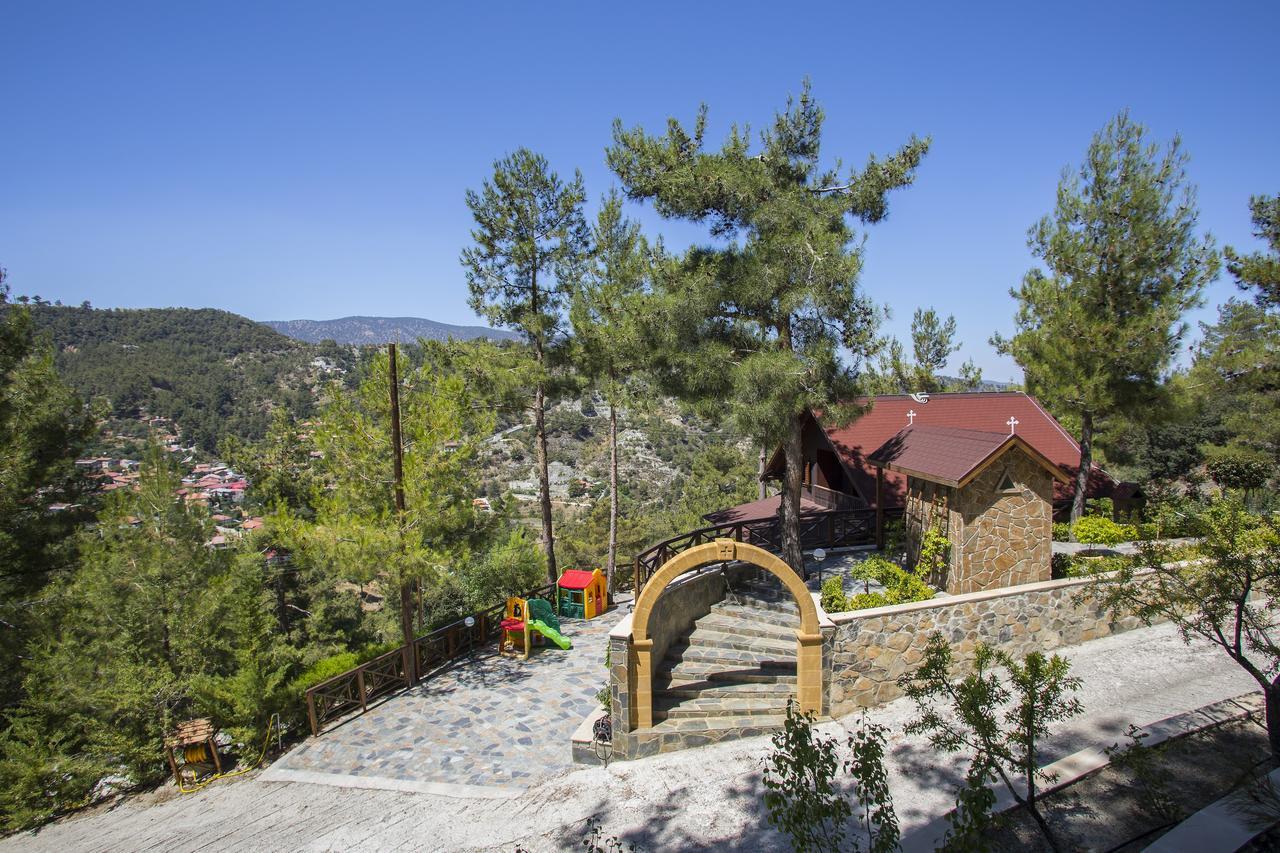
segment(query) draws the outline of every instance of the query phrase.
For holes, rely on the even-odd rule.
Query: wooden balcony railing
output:
[[[413,685],[408,675],[408,654],[415,654],[420,682],[435,677],[448,663],[498,639],[506,601],[437,628],[401,647],[372,659],[309,688],[305,695],[312,734],[317,736],[328,723],[345,716],[366,711],[369,702]],[[559,612],[556,585],[550,583],[523,594],[523,598],[545,597]]]
[[[781,552],[781,528],[776,518],[734,522],[696,529],[656,544],[636,557],[633,566],[635,588],[638,593],[651,575],[671,558],[692,547],[722,538],[729,538],[755,545],[776,552]],[[800,520],[800,539],[802,549],[848,547],[875,545],[877,541],[877,512],[873,507],[844,510],[831,510],[803,515]],[[902,517],[902,508],[884,509],[882,519],[887,520]]]

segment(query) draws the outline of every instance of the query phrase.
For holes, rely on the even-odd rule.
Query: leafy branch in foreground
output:
[[[1048,735],[1050,725],[1081,713],[1081,703],[1071,695],[1080,686],[1080,679],[1068,675],[1069,663],[1057,655],[1046,658],[1041,652],[1031,652],[1020,662],[1005,652],[980,643],[976,648],[971,672],[960,678],[953,676],[956,662],[950,644],[937,632],[930,637],[920,668],[900,680],[903,691],[916,702],[921,716],[907,725],[907,733],[924,733],[935,748],[948,753],[966,750],[973,754],[947,837],[948,846],[972,847],[987,825],[995,798],[986,786],[997,778],[1037,824],[1052,849],[1060,849],[1039,806],[1037,782],[1053,780],[1039,768],[1038,744]]]
[[[1220,647],[1262,687],[1266,701],[1266,717],[1271,753],[1280,757],[1280,629],[1275,616],[1280,599],[1280,525],[1274,517],[1253,516],[1236,501],[1221,501],[1209,508],[1203,518],[1205,534],[1199,549],[1209,559],[1191,566],[1168,562],[1169,551],[1155,543],[1143,543],[1138,559],[1098,582],[1103,602],[1117,612],[1134,614],[1148,624],[1165,618],[1177,627],[1186,643],[1196,636]]]
[[[788,836],[795,851],[863,850],[861,838],[849,838],[848,825],[856,817],[856,823],[866,835],[867,851],[885,853],[897,849],[900,835],[890,793],[884,759],[887,730],[882,726],[863,720],[857,732],[847,739],[850,756],[841,766],[836,739],[814,735],[812,714],[797,712],[793,703],[789,703],[784,729],[771,737],[774,749],[764,760],[765,801],[770,824]],[[836,787],[839,770],[851,777],[858,806],[856,813],[852,802]]]

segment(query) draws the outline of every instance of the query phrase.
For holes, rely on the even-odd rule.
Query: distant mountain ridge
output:
[[[388,343],[411,343],[421,338],[431,340],[445,340],[451,337],[458,340],[468,340],[484,337],[494,340],[515,340],[518,336],[512,332],[480,326],[459,326],[416,317],[386,317],[353,316],[330,320],[308,320],[262,321],[264,325],[292,338],[311,343],[330,340],[347,345],[376,345]]]

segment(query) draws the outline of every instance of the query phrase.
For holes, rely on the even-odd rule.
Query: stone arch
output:
[[[682,574],[712,562],[740,561],[752,564],[775,575],[796,601],[801,623],[797,633],[797,686],[796,697],[800,710],[820,714],[822,710],[822,638],[816,606],[808,589],[795,571],[777,556],[757,546],[730,539],[718,539],[713,542],[694,547],[669,560],[645,584],[633,608],[631,646],[629,668],[631,675],[630,694],[634,703],[632,718],[636,729],[652,727],[653,641],[648,634],[648,624],[651,613],[663,590]]]

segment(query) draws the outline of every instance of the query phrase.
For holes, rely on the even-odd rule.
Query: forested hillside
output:
[[[47,336],[55,349],[58,370],[66,382],[85,399],[105,401],[110,417],[118,421],[133,421],[145,414],[168,417],[177,423],[183,440],[211,452],[225,435],[255,440],[264,434],[272,404],[282,405],[300,417],[313,412],[318,389],[328,377],[341,376],[355,365],[356,353],[349,347],[311,345],[299,342],[233,313],[211,309],[101,309],[32,304],[31,315],[37,334]]]
[[[481,337],[497,341],[515,339],[519,336],[508,331],[480,326],[460,326],[414,317],[386,317],[352,316],[331,320],[305,320],[263,321],[264,325],[292,338],[305,342],[318,343],[328,340],[350,345],[378,345],[392,342],[411,343],[421,339],[442,341],[450,339],[466,341]]]

